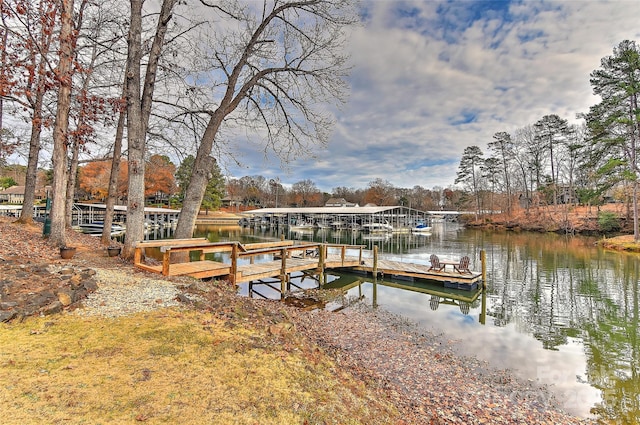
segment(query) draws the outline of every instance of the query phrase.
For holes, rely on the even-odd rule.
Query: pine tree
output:
[[[468,189],[470,189],[475,199],[476,207],[476,218],[480,211],[480,198],[479,181],[481,168],[484,162],[483,153],[479,147],[474,145],[465,148],[460,163],[455,182],[455,184],[463,183]]]
[[[640,128],[640,110],[638,106],[638,96],[640,92],[640,52],[635,42],[626,40],[613,49],[613,55],[601,59],[601,68],[592,72],[590,80],[594,94],[601,96],[601,102],[591,107],[586,117],[590,138],[596,149],[608,158],[603,167],[610,173],[617,173],[621,178],[630,182],[633,190],[632,202],[633,202],[634,241],[640,240],[638,220],[638,206],[637,202],[639,169],[638,164],[638,155]]]

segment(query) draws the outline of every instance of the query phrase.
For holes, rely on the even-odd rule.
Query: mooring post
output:
[[[486,289],[486,251],[481,249],[480,254],[482,270],[482,281],[483,289]]]
[[[373,269],[372,271],[374,276],[377,276],[378,262],[378,246],[376,245],[374,245],[373,250]]]

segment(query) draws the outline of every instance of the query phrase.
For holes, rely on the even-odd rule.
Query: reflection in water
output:
[[[360,276],[361,282],[348,291],[348,299],[357,299],[404,316],[461,342],[459,350],[485,359],[495,366],[510,368],[522,376],[551,386],[558,400],[568,412],[587,416],[591,413],[609,423],[636,424],[640,415],[640,379],[639,307],[640,256],[604,251],[595,247],[591,238],[526,233],[477,231],[444,224],[435,224],[432,235],[392,234],[380,240],[363,240],[361,232],[325,230],[313,233],[273,232],[268,229],[207,229],[204,234],[212,241],[233,239],[248,242],[279,239],[282,234],[293,239],[364,245],[368,249],[378,246],[381,255],[389,259],[417,263],[427,263],[430,254],[437,254],[443,259],[456,259],[465,254],[472,258],[472,268],[479,269],[479,251],[487,251],[487,286],[485,309],[479,299],[467,306],[447,303],[442,297],[386,285]],[[481,325],[480,315],[486,308],[486,326]]]

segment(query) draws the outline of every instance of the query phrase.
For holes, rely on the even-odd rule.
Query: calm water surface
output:
[[[373,277],[358,277],[362,283],[348,290],[352,298],[361,297],[362,301],[404,316],[458,343],[459,351],[488,361],[491,365],[511,369],[520,376],[548,385],[565,411],[585,417],[594,416],[610,423],[640,424],[640,379],[638,375],[640,362],[639,301],[640,256],[604,251],[594,246],[594,239],[556,235],[469,230],[450,224],[439,224],[430,236],[403,234],[368,238],[358,232],[322,230],[302,233],[285,232],[286,238],[365,245],[369,250],[376,244],[382,257],[427,265],[429,256],[434,252],[442,259],[458,260],[463,254],[472,257],[472,268],[480,270],[480,251],[485,249],[487,258],[486,320],[481,324],[482,303],[479,299],[472,304],[468,312],[457,305],[434,304],[429,295],[373,283]],[[277,230],[231,227],[198,227],[196,236],[206,236],[212,241],[235,240],[249,243],[280,238]],[[276,292],[261,291],[266,297],[280,297]],[[239,290],[247,295],[246,285]]]

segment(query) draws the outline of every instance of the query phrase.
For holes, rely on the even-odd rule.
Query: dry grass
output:
[[[20,323],[0,326],[0,404],[4,424],[72,423],[79,424],[133,423],[230,424],[326,424],[398,423],[398,413],[384,400],[380,400],[360,383],[336,369],[327,357],[312,347],[306,347],[293,330],[275,336],[265,330],[220,321],[205,313],[191,311],[161,310],[117,319],[89,318],[70,315],[33,319]]]
[[[620,251],[625,251],[637,253],[640,253],[640,244],[634,241],[634,235],[624,235],[601,240],[599,244],[605,248]]]

